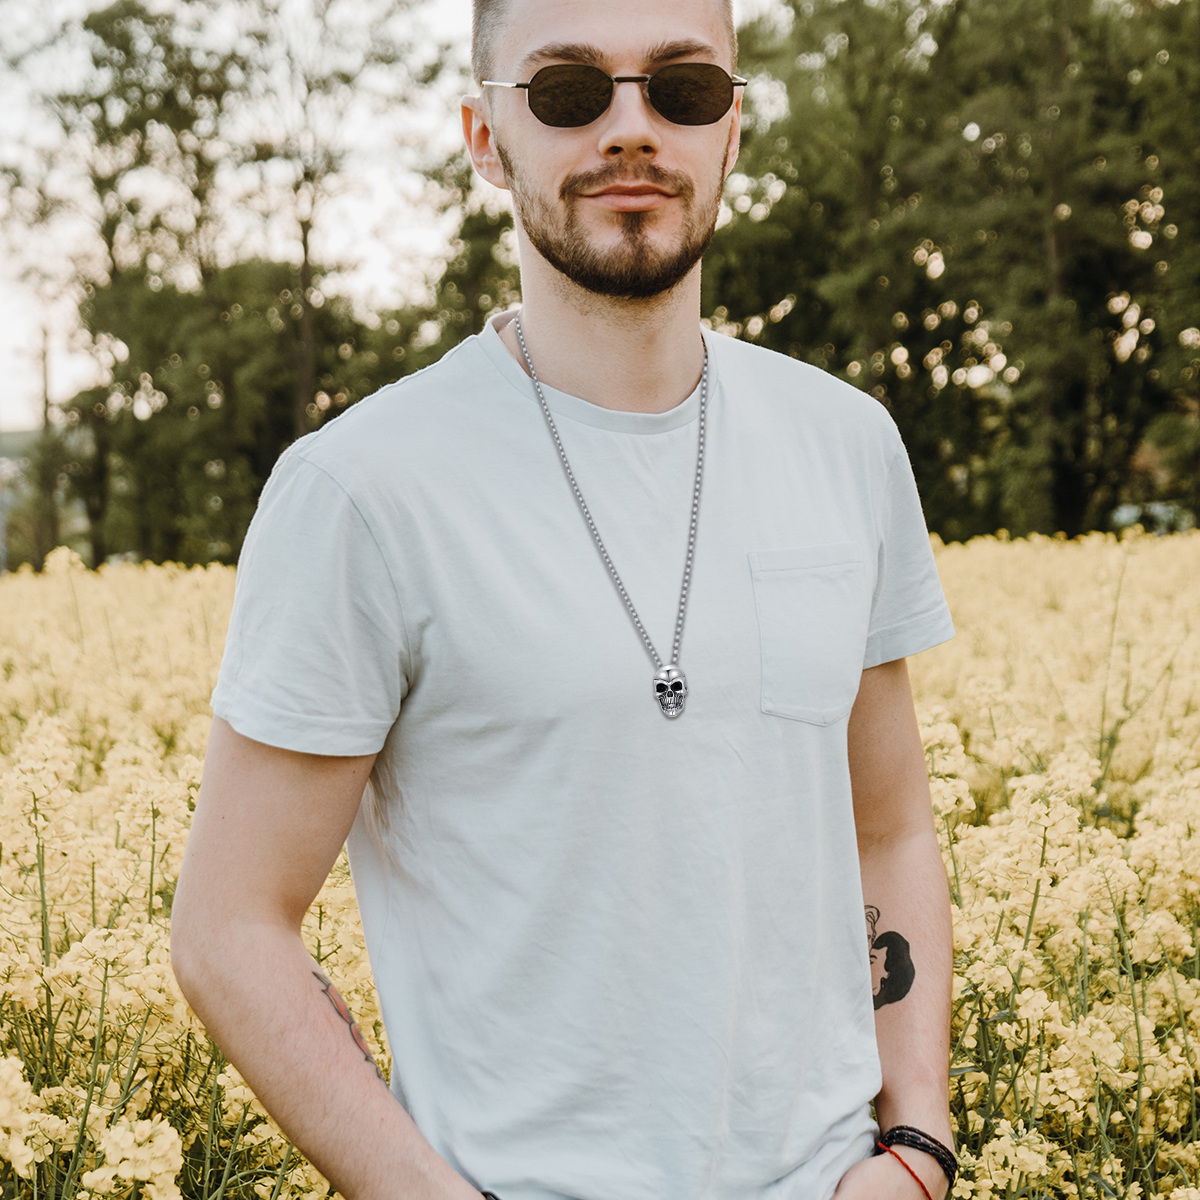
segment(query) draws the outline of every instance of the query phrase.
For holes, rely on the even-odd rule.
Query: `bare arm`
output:
[[[952,1147],[948,1098],[949,1036],[952,968],[952,935],[948,887],[934,828],[925,760],[912,700],[906,662],[902,659],[865,670],[849,726],[849,758],[865,904],[864,935],[872,945],[872,973],[883,1084],[876,1101],[876,1115],[883,1130],[898,1124],[912,1125]],[[863,1164],[857,1180],[848,1175],[837,1197],[919,1197],[918,1187],[899,1164],[885,1156]],[[897,1151],[919,1175],[935,1199],[946,1194],[947,1182],[935,1160],[922,1152],[900,1147]]]
[[[479,1200],[479,1194],[433,1150],[385,1084],[336,988],[306,951],[300,937],[301,921],[335,862],[353,822],[374,758],[338,758],[295,753],[251,741],[219,718],[214,721],[200,794],[172,909],[172,958],[180,987],[218,1045],[244,1077],[282,1129],[348,1200],[404,1197],[408,1200]]]

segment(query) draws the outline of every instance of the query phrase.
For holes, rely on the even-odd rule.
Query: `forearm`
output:
[[[882,1128],[900,1123],[913,1125],[948,1143],[950,1139],[948,1104],[948,1073],[952,946],[949,893],[933,826],[862,848],[864,902],[879,912],[875,924],[876,959],[876,1029],[884,1083],[875,1103]]]
[[[228,1059],[233,1063],[286,1134],[348,1200],[403,1197],[407,1200],[479,1200],[479,1194],[433,1150],[383,1081],[337,991],[305,949],[298,935],[283,925],[244,923],[225,931],[219,944],[189,945],[186,935],[176,937],[176,969],[188,1000]]]
[[[873,984],[876,990],[876,1030],[884,1083],[876,1101],[877,1119],[884,1130],[900,1123],[913,1126],[952,1146],[948,1107],[949,1032],[952,972],[952,933],[948,887],[932,823],[860,846],[864,896],[870,926],[874,911]]]

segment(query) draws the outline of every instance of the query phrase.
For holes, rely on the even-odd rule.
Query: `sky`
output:
[[[74,329],[70,305],[49,308],[16,276],[16,267],[0,246],[0,431],[30,429],[40,426],[42,402],[42,346],[48,345],[49,392],[53,402],[64,402],[83,388],[102,382],[93,359],[69,347]],[[367,303],[397,301],[397,287],[411,289],[422,277],[423,269],[436,259],[450,233],[429,219],[415,215],[413,221],[379,223],[379,212],[396,211],[396,194],[416,196],[416,180],[396,180],[385,165],[364,171],[355,179],[349,193],[338,201],[337,219],[329,222],[326,249],[330,255],[366,261],[346,282],[347,289]],[[469,39],[471,0],[426,0],[425,19],[435,38],[457,40],[463,47],[464,60]],[[33,124],[22,113],[22,99],[13,79],[0,76],[0,109],[7,113],[7,136],[20,138]],[[457,109],[418,132],[451,148],[459,135]],[[735,17],[740,21],[771,0],[734,0]],[[361,254],[365,238],[377,253]]]

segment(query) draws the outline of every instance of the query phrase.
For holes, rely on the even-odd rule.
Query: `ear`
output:
[[[488,182],[500,189],[507,190],[507,183],[499,156],[496,151],[489,106],[481,96],[464,96],[461,101],[461,113],[465,144],[476,171]]]
[[[726,179],[732,171],[737,160],[740,148],[741,113],[745,87],[735,88],[735,94],[729,138],[727,145],[724,174]]]

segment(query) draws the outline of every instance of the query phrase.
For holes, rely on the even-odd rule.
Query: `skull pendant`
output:
[[[686,678],[674,664],[668,664],[660,669],[655,675],[653,681],[653,691],[663,713],[667,717],[673,719],[679,717],[683,712],[688,692]]]

